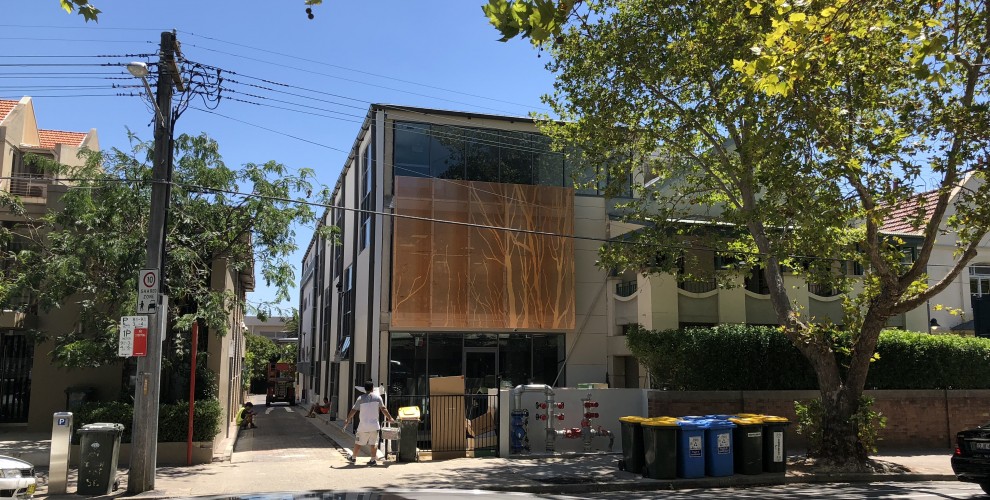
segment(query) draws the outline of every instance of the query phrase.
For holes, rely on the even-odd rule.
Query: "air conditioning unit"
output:
[[[25,193],[25,197],[40,198],[47,198],[48,183],[42,183],[30,182],[26,184]]]

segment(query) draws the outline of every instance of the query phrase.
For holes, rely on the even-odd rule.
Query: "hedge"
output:
[[[790,390],[817,389],[817,382],[813,370],[803,356],[777,328],[741,325],[720,325],[716,327],[658,331],[634,329],[627,334],[627,342],[633,353],[650,371],[655,387],[673,390]],[[887,330],[881,333],[877,349],[880,358],[872,364],[866,385],[867,389],[990,389],[990,339],[974,338]],[[838,342],[848,344],[848,334],[843,334]],[[840,355],[840,365],[847,361]]]
[[[120,423],[125,425],[121,440],[126,443],[131,441],[131,426],[133,418],[133,407],[130,403],[116,402],[91,402],[82,404],[73,412],[74,424],[76,430],[89,423]],[[175,403],[159,405],[159,416],[158,442],[185,442],[187,438],[189,405],[187,401],[180,401]],[[219,433],[222,420],[222,409],[218,400],[209,399],[196,402],[195,407],[193,435],[193,441],[210,441]],[[78,433],[74,433],[73,442],[78,442]]]

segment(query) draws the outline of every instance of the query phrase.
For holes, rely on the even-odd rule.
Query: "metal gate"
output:
[[[436,395],[430,396],[408,395],[396,395],[388,398],[388,409],[393,416],[397,414],[398,407],[415,406],[419,407],[421,414],[417,435],[417,448],[421,450],[429,450],[433,459],[470,456],[470,457],[497,456],[499,438],[498,395]]]
[[[0,423],[20,423],[27,422],[31,387],[31,367],[33,360],[34,344],[24,333],[8,330],[0,333],[0,393]]]
[[[976,337],[990,337],[990,295],[981,295],[983,296],[972,295],[972,304],[974,316],[974,329]]]

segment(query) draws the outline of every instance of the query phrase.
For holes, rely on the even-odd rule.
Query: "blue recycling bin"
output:
[[[714,477],[730,476],[734,474],[734,462],[732,442],[733,438],[732,429],[736,426],[730,421],[719,419],[713,419],[704,422],[706,450],[707,454],[705,465],[706,475]]]
[[[705,476],[704,438],[705,430],[694,420],[677,420],[679,428],[678,441],[677,475],[682,478],[699,478]]]

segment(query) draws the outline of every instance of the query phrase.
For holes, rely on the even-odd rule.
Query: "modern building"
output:
[[[608,273],[595,265],[601,244],[642,227],[619,221],[616,204],[632,194],[627,179],[608,179],[620,198],[607,199],[601,186],[575,188],[574,180],[590,177],[552,150],[531,119],[388,105],[371,105],[334,189],[332,207],[323,215],[322,224],[341,229],[337,242],[316,235],[303,259],[300,301],[300,372],[304,400],[315,401],[327,396],[346,409],[356,395],[354,388],[367,379],[386,385],[390,394],[427,395],[431,377],[463,375],[467,394],[528,383],[574,386],[583,383],[606,383],[613,387],[647,387],[646,374],[627,348],[624,334],[633,323],[654,329],[726,323],[777,324],[762,271],[735,277],[737,286],[722,288],[713,281],[689,281],[670,274]],[[787,274],[791,298],[813,317],[842,320],[841,297],[834,291]],[[933,318],[947,327],[954,325],[950,317],[920,308],[890,319],[890,326],[925,332]],[[682,261],[708,272],[723,264],[715,253],[699,252]],[[851,263],[837,272],[861,274]]]
[[[49,313],[30,309],[23,311],[4,310],[0,312],[0,425],[26,426],[29,431],[46,432],[51,430],[53,412],[67,410],[70,397],[109,401],[119,399],[124,381],[125,362],[97,368],[61,369],[52,363],[48,355],[53,349],[52,341],[37,342],[28,332],[35,330],[47,333],[69,331],[76,323],[78,312],[71,302]],[[24,97],[18,101],[0,100],[0,190],[18,196],[25,207],[25,213],[19,214],[0,208],[0,223],[15,229],[27,225],[48,211],[59,210],[60,196],[73,186],[71,182],[34,169],[24,158],[27,153],[39,155],[69,166],[81,166],[84,160],[78,156],[83,149],[99,150],[97,131],[71,132],[38,128],[32,97]],[[206,353],[207,366],[217,375],[217,392],[228,421],[232,421],[243,399],[241,375],[244,346],[242,330],[243,311],[238,308],[229,317],[230,334],[222,337],[205,333],[200,336],[200,352]],[[210,282],[213,289],[229,291],[242,302],[246,294],[254,288],[253,266],[237,272],[221,258],[213,263]],[[15,239],[7,250],[27,243]],[[8,269],[11,263],[3,260],[3,269]],[[228,426],[222,426],[221,433],[226,433]]]
[[[250,315],[244,317],[244,330],[249,334],[262,336],[274,341],[279,341],[284,342],[297,339],[298,332],[287,329],[287,323],[290,318],[281,316],[272,316],[262,320],[256,316]]]

